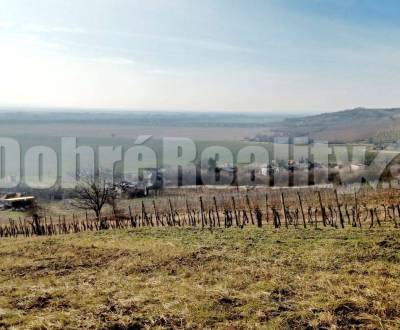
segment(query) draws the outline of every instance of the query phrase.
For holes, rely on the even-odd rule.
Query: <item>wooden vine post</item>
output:
[[[159,226],[160,220],[159,214],[156,206],[155,200],[153,198],[152,204],[153,202],[153,207],[155,215],[156,221],[157,226]]]
[[[201,214],[201,219],[202,227],[203,229],[205,224],[204,215],[204,209],[203,200],[201,196],[199,198],[200,202]]]
[[[322,219],[324,227],[326,227],[326,214],[325,207],[323,205],[320,191],[316,192],[318,193],[319,202],[321,210],[322,215]]]
[[[196,226],[196,224],[195,219],[193,219],[191,214],[188,202],[188,201],[187,197],[185,200],[186,212],[188,217],[189,223],[192,226]]]
[[[288,221],[287,217],[286,208],[284,196],[283,191],[281,194],[281,198],[282,206],[285,222],[286,229],[288,229]]]
[[[268,193],[266,193],[265,195],[265,199],[266,215],[266,222],[269,223],[268,204]]]
[[[358,201],[357,194],[355,191],[354,195],[355,203],[355,216],[356,226],[358,223],[359,227],[363,226],[361,224],[360,215],[358,211]]]
[[[216,198],[217,197],[213,196],[214,205],[217,218],[218,226],[219,228],[220,226],[220,219],[219,212],[217,204]]]
[[[336,202],[338,210],[340,222],[342,228],[344,228],[344,218],[341,210],[341,206],[339,202],[338,194],[336,189],[334,190]]]
[[[303,223],[304,228],[308,227],[306,226],[306,222],[303,208],[302,200],[299,192],[297,192],[297,194],[299,202],[301,212]]]
[[[235,200],[233,195],[232,198],[232,202],[234,215],[235,217],[236,225],[239,226],[238,217],[236,209],[236,205]]]
[[[246,201],[249,211],[252,224],[253,226],[254,224],[254,220],[252,212],[251,204],[250,203],[249,197],[250,196],[246,195]]]

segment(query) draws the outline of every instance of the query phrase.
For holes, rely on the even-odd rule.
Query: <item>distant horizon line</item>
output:
[[[231,110],[201,110],[179,109],[148,109],[97,107],[72,107],[50,106],[28,106],[24,105],[20,106],[14,105],[0,105],[0,112],[11,112],[15,113],[19,112],[42,113],[102,113],[109,114],[148,113],[163,114],[161,113],[176,114],[219,114],[248,115],[263,115],[286,116],[296,116],[319,115],[344,111],[361,109],[370,110],[387,110],[400,109],[400,106],[396,107],[363,107],[365,106],[350,107],[345,109],[329,110],[305,110],[283,111],[279,110],[273,111],[268,110],[264,111],[253,111],[243,110],[239,111]]]
[[[248,114],[255,115],[259,114],[260,115],[264,114],[281,116],[286,115],[302,115],[316,113],[311,111],[283,111],[279,110],[273,111],[253,111],[243,110],[239,111],[231,110],[202,110],[180,109],[149,109],[127,108],[96,107],[71,107],[49,106],[14,106],[0,105],[0,112],[47,112],[45,113],[52,112],[63,113],[61,112],[78,113],[88,112],[97,113],[143,113],[147,112],[156,113],[164,113],[177,114],[181,113],[204,114],[206,113],[211,114],[232,114],[243,115]]]

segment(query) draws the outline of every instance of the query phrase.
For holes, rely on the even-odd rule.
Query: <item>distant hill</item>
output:
[[[373,142],[377,143],[386,142],[393,142],[400,139],[400,108],[380,109],[354,108],[353,109],[329,113],[326,113],[298,118],[289,118],[283,121],[283,123],[278,123],[272,130],[272,134],[275,136],[283,135],[288,136],[307,136],[313,139],[320,140],[325,140],[331,142]]]

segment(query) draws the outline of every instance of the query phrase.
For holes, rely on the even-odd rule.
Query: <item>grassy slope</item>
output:
[[[313,229],[273,232],[269,229],[248,228],[243,230],[234,229],[211,232],[192,229],[146,229],[82,234],[49,238],[19,239],[4,239],[0,241],[0,327],[33,328],[95,328],[134,329],[142,327],[175,328],[280,328],[329,327],[336,324],[340,329],[355,326],[375,328],[400,328],[400,231],[389,228],[374,229],[318,230]]]

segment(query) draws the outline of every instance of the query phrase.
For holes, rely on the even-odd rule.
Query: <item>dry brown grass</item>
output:
[[[45,238],[17,239],[4,239],[0,241],[0,327],[20,329],[84,329],[197,328],[243,329],[248,328],[288,329],[313,328],[389,328],[396,329],[400,327],[400,252],[400,231],[387,227],[369,230],[365,229],[283,230],[276,232],[269,228],[258,229],[252,228],[209,231],[193,229],[145,229],[126,231],[110,231]]]

